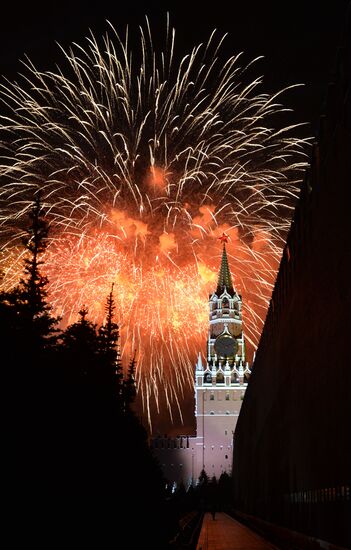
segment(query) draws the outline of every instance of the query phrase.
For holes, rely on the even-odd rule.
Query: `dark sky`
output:
[[[66,48],[73,42],[83,43],[91,28],[97,37],[108,29],[106,19],[110,20],[118,32],[122,35],[128,23],[132,28],[145,22],[145,15],[149,16],[156,41],[165,31],[166,12],[170,11],[171,21],[176,29],[176,43],[182,54],[186,54],[193,46],[206,41],[215,27],[222,34],[228,33],[225,50],[227,57],[243,51],[247,61],[263,55],[265,59],[257,64],[254,76],[265,75],[262,91],[273,92],[292,84],[305,83],[305,87],[289,92],[285,97],[285,104],[295,109],[295,122],[309,122],[311,126],[306,129],[309,134],[317,132],[319,116],[323,111],[323,102],[332,73],[347,13],[351,0],[303,0],[273,1],[232,0],[225,2],[218,0],[211,0],[211,8],[206,8],[205,3],[192,0],[168,2],[149,2],[137,3],[132,0],[96,0],[92,7],[90,0],[83,2],[61,0],[48,2],[44,10],[42,2],[29,2],[27,9],[23,10],[20,5],[13,1],[5,3],[7,12],[0,14],[0,74],[11,80],[16,78],[16,73],[22,69],[18,60],[27,54],[41,70],[52,70],[56,62],[60,62],[62,55],[55,41]]]
[[[104,20],[109,19],[122,34],[127,24],[134,26],[144,22],[144,15],[148,15],[154,28],[164,32],[165,15],[168,10],[177,33],[177,45],[186,52],[192,46],[207,39],[211,31],[216,28],[222,33],[229,33],[224,53],[231,55],[243,51],[247,60],[262,54],[265,59],[257,64],[255,76],[264,74],[264,91],[276,91],[290,84],[305,83],[304,88],[288,93],[288,105],[294,108],[297,121],[311,122],[311,131],[316,130],[328,81],[330,80],[347,10],[350,4],[349,0],[298,0],[285,2],[267,1],[254,2],[246,0],[225,2],[212,0],[210,9],[202,2],[195,1],[153,2],[113,1],[97,0],[92,7],[90,2],[51,1],[44,10],[42,2],[33,2],[24,10],[15,2],[7,3],[7,14],[1,13],[0,54],[0,73],[12,80],[20,69],[19,59],[27,53],[40,69],[51,69],[61,56],[55,41],[67,47],[73,40],[81,44],[91,28],[97,36],[108,28]]]

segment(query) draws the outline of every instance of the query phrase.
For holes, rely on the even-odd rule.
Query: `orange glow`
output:
[[[179,225],[172,233],[163,231],[160,217],[157,223],[135,218],[126,211],[111,209],[111,232],[101,230],[79,237],[62,235],[52,239],[44,258],[45,272],[49,279],[49,298],[54,307],[54,313],[63,316],[63,325],[76,321],[77,313],[84,303],[88,306],[90,319],[100,324],[103,320],[105,300],[114,281],[117,321],[120,326],[122,359],[126,365],[132,352],[136,349],[139,357],[137,374],[138,388],[144,410],[151,425],[153,408],[163,397],[158,391],[158,385],[162,383],[169,412],[172,417],[172,403],[187,387],[192,388],[194,363],[198,352],[206,349],[208,314],[208,297],[216,288],[222,250],[222,246],[218,239],[224,232],[228,235],[227,252],[235,286],[243,298],[243,316],[249,359],[260,334],[269,296],[279,259],[277,248],[269,237],[269,233],[258,228],[250,248],[240,240],[238,230],[225,223],[217,223],[214,205],[199,207],[186,233]],[[13,251],[5,277],[8,286],[17,281],[22,269],[19,249]]]
[[[203,283],[205,284],[209,283],[213,283],[213,287],[214,287],[216,283],[217,273],[209,268],[205,263],[199,262],[198,265],[198,272]]]
[[[162,168],[154,165],[150,167],[146,180],[147,185],[155,192],[164,191],[167,186],[166,171]]]
[[[159,238],[160,247],[160,251],[166,253],[171,251],[172,250],[177,248],[177,244],[175,238],[175,234],[173,233],[163,233]]]
[[[121,238],[130,237],[139,237],[144,241],[149,232],[147,224],[143,223],[141,220],[130,217],[124,212],[116,209],[111,209],[110,218],[114,225],[113,230],[115,235]]]
[[[255,232],[254,238],[252,244],[252,249],[255,251],[260,252],[264,251],[265,248],[268,248],[270,243],[271,237],[268,231],[262,230],[257,230],[259,231]]]
[[[42,271],[49,279],[48,295],[56,314],[63,316],[63,325],[75,321],[82,304],[87,304],[91,320],[102,323],[106,297],[115,282],[116,319],[121,329],[122,356],[126,365],[135,349],[139,355],[136,376],[143,417],[150,427],[159,414],[180,425],[193,397],[194,366],[198,353],[206,353],[209,293],[215,291],[223,246],[218,239],[224,232],[228,237],[226,247],[234,284],[243,299],[243,321],[249,361],[259,338],[289,225],[303,170],[306,165],[305,140],[293,136],[294,125],[273,127],[272,116],[286,111],[278,97],[283,91],[270,95],[261,90],[261,77],[248,80],[251,70],[247,71],[240,54],[228,58],[221,46],[224,38],[212,32],[210,39],[183,56],[176,55],[175,32],[168,32],[163,50],[154,50],[148,27],[140,30],[140,50],[134,51],[134,40],[117,38],[119,32],[106,33],[101,41],[90,38],[82,45],[74,45],[63,54],[68,71],[37,71],[33,63],[26,63],[21,83],[7,81],[0,89],[0,98],[9,112],[0,127],[2,150],[0,165],[2,172],[0,242],[1,289],[9,289],[18,283],[23,271],[23,250],[20,244],[35,193],[40,193],[50,230]]]

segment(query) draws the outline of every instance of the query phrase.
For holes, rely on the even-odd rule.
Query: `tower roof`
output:
[[[235,292],[232,281],[227,255],[226,251],[225,242],[223,242],[223,248],[221,264],[219,274],[217,288],[217,294],[219,295],[223,293],[225,287],[228,293],[232,294]]]

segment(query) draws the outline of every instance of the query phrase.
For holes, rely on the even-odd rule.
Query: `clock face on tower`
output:
[[[238,348],[238,344],[235,338],[230,335],[220,335],[216,340],[214,346],[216,352],[218,356],[223,357],[230,357],[234,356]]]

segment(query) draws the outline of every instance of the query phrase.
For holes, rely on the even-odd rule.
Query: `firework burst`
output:
[[[147,20],[137,48],[130,46],[128,32],[122,40],[112,27],[100,41],[91,33],[84,46],[73,44],[69,51],[62,50],[62,67],[53,71],[39,72],[28,59],[20,83],[4,81],[0,91],[2,104],[1,131],[1,257],[4,288],[17,282],[21,261],[20,238],[34,194],[40,191],[50,228],[50,239],[44,264],[50,281],[50,300],[66,322],[72,321],[83,303],[88,304],[93,320],[102,321],[104,299],[115,281],[118,320],[122,328],[124,355],[134,348],[138,349],[138,389],[150,426],[156,412],[165,402],[172,419],[182,419],[182,401],[192,387],[194,358],[206,340],[208,292],[214,289],[219,260],[218,235],[224,230],[230,237],[228,248],[236,286],[243,295],[245,336],[254,347],[257,343],[298,188],[301,171],[305,168],[304,140],[294,137],[294,126],[278,127],[272,124],[285,109],[280,103],[279,94],[271,95],[260,92],[261,78],[249,79],[252,63],[241,65],[241,54],[222,60],[222,38],[213,33],[207,43],[194,48],[190,53],[178,61],[174,30],[167,24],[164,51],[154,51],[150,29]]]

